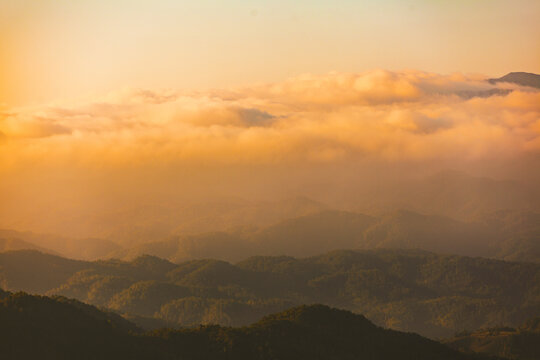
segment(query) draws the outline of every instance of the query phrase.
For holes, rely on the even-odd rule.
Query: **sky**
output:
[[[300,0],[296,1],[266,0],[200,0],[194,1],[150,0],[0,0],[0,102],[4,107],[43,103],[118,90],[122,88],[176,89],[197,89],[224,88],[257,83],[276,82],[307,73],[324,74],[332,71],[352,73],[377,69],[394,70],[415,69],[446,74],[457,72],[481,74],[497,77],[512,71],[540,72],[540,2],[536,0],[404,0]]]
[[[265,201],[302,195],[339,208],[369,209],[406,182],[422,188],[422,179],[451,170],[478,177],[529,185],[540,182],[540,90],[508,83],[491,84],[485,80],[514,71],[540,72],[540,1],[459,0],[363,1],[335,0],[286,1],[56,0],[0,0],[0,228],[68,234],[72,236],[101,236],[127,209],[159,224],[164,219],[150,214],[171,204],[229,197]],[[468,206],[467,185],[455,195]],[[138,228],[126,214],[121,226]],[[429,201],[435,209],[444,210],[448,204]],[[396,197],[395,206],[406,206]]]

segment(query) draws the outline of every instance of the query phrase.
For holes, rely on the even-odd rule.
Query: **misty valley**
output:
[[[79,238],[68,235],[0,229],[0,334],[4,340],[2,355],[9,359],[45,358],[109,359],[359,359],[539,359],[540,349],[540,219],[537,187],[446,171],[422,180],[421,185],[396,187],[391,196],[394,200],[377,209],[340,209],[305,196],[263,201],[232,197],[183,203],[171,201],[165,206],[133,207],[110,216],[116,220],[95,225],[104,237]],[[404,211],[395,203],[397,196],[407,204]],[[437,197],[438,205],[429,200]]]

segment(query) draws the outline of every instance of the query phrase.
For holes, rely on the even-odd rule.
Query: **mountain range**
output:
[[[485,215],[472,222],[464,222],[441,216],[425,215],[414,212],[401,210],[377,217],[351,212],[329,210],[284,221],[255,231],[229,232],[216,232],[174,237],[164,241],[145,243],[111,253],[109,257],[129,260],[145,254],[155,255],[176,262],[199,258],[216,258],[224,260],[235,261],[254,255],[273,255],[308,256],[327,251],[346,248],[366,249],[389,248],[421,249],[442,253],[489,257],[512,260],[540,262],[540,215],[532,212],[512,211],[501,211]]]
[[[332,184],[325,183],[316,188],[307,188],[292,195],[267,199],[247,199],[237,196],[218,196],[196,199],[150,197],[136,202],[117,201],[112,204],[106,197],[97,212],[93,206],[58,214],[53,204],[43,209],[36,203],[32,208],[33,217],[0,207],[0,228],[33,231],[16,234],[20,239],[51,250],[68,257],[91,260],[102,258],[116,250],[127,249],[149,242],[163,241],[171,238],[195,236],[207,233],[252,233],[289,220],[326,211],[348,211],[378,218],[402,209],[421,214],[446,217],[463,222],[468,222],[498,211],[511,211],[540,212],[540,191],[535,181],[520,179],[522,164],[516,164],[516,169],[505,169],[505,174],[494,178],[473,175],[458,171],[446,171],[400,177],[367,174],[357,181]],[[536,171],[540,180],[540,165],[534,158],[526,163],[527,173],[533,175]],[[12,236],[0,230],[0,238]],[[323,189],[332,189],[330,197]],[[509,176],[516,176],[513,181]]]
[[[265,227],[241,228],[225,231],[172,236],[164,240],[143,243],[123,247],[108,240],[94,239],[69,239],[47,235],[0,230],[0,250],[34,249],[53,254],[60,254],[71,258],[92,260],[110,258],[130,260],[146,254],[168,259],[173,262],[204,258],[212,258],[230,261],[238,261],[254,255],[271,255],[308,256],[327,251],[346,248],[359,249],[393,248],[420,249],[442,253],[486,257],[517,261],[540,262],[540,214],[535,212],[506,210],[488,213],[466,222],[438,215],[424,215],[416,212],[401,210],[378,216],[370,216],[355,212],[345,211],[324,210],[285,220]],[[53,245],[52,249],[43,245]]]
[[[313,303],[321,303],[363,314],[379,325],[403,331],[413,331],[432,338],[448,337],[459,331],[496,326],[500,324],[516,326],[530,317],[538,316],[540,305],[540,264],[522,263],[438,254],[416,250],[381,250],[343,250],[300,259],[284,256],[257,256],[232,264],[224,261],[208,259],[191,260],[177,264],[153,256],[143,256],[128,262],[112,260],[90,262],[73,260],[29,250],[0,253],[0,287],[9,290],[51,295],[61,295],[112,310],[147,328],[192,326],[200,324],[246,325],[265,315],[297,305]]]

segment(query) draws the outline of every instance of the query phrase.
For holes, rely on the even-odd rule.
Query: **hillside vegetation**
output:
[[[529,320],[524,324],[518,328],[502,327],[483,329],[472,332],[465,332],[458,334],[453,338],[445,341],[446,344],[456,349],[470,353],[482,353],[494,355],[514,360],[536,360],[540,358],[540,318],[537,317]]]
[[[128,322],[73,300],[33,296],[22,293],[0,293],[0,336],[4,345],[0,349],[0,357],[11,359],[117,359],[121,358],[138,359],[247,359],[251,360],[264,359],[300,360],[305,359],[408,359],[412,360],[433,359],[447,360],[489,359],[484,357],[463,354],[444,345],[417,335],[382,329],[376,326],[360,315],[319,305],[297,307],[266,317],[249,327],[233,328],[210,326],[179,330],[164,329],[144,334]]]
[[[166,324],[173,327],[203,324],[220,324],[230,326],[246,325],[267,314],[305,303],[321,303],[363,314],[379,325],[400,330],[417,332],[428,337],[447,337],[459,331],[506,324],[515,326],[533,316],[537,316],[540,308],[540,265],[531,263],[517,263],[477,258],[443,255],[420,251],[406,250],[347,251],[343,250],[312,257],[299,259],[283,256],[266,256],[252,257],[236,264],[210,259],[188,261],[178,264],[150,256],[141,257],[129,262],[114,260],[90,262],[76,261],[32,251],[14,251],[0,254],[0,285],[6,289],[70,297],[92,304],[108,308],[147,325],[145,318],[158,319],[158,325]]]

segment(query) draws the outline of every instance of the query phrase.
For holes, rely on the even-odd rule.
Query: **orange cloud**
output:
[[[516,87],[502,91],[480,78],[456,74],[448,76],[414,71],[402,72],[375,71],[362,74],[330,74],[322,76],[304,75],[284,82],[234,90],[203,93],[162,93],[143,90],[130,90],[107,95],[103,98],[74,104],[58,104],[30,109],[13,109],[2,116],[0,131],[4,140],[1,146],[0,157],[5,170],[11,166],[40,163],[68,166],[75,160],[78,164],[96,166],[142,165],[146,163],[181,164],[249,164],[346,161],[365,158],[385,161],[459,158],[490,159],[498,157],[523,156],[540,151],[540,93]]]

